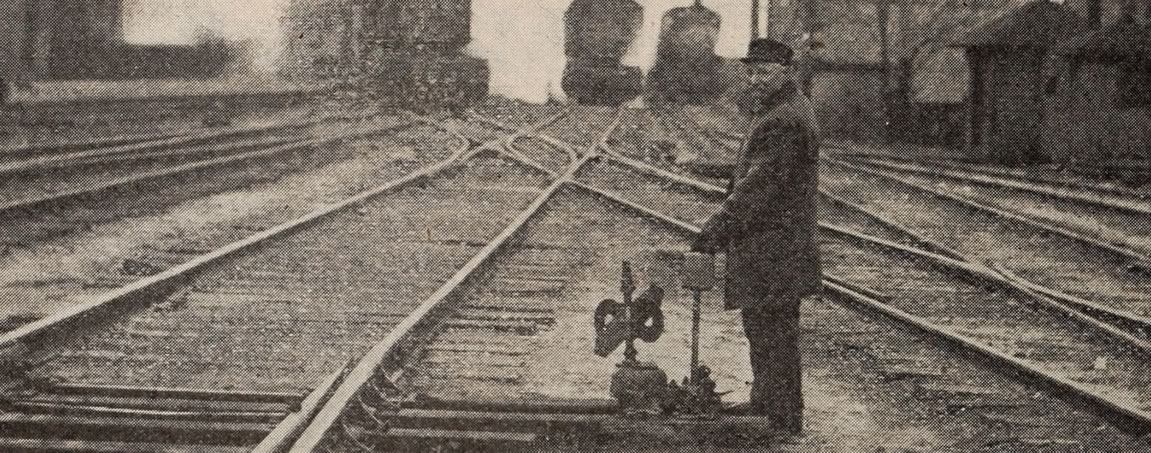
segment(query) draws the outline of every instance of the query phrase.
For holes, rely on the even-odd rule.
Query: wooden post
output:
[[[759,0],[752,0],[751,5],[751,36],[750,34],[752,40],[760,38],[759,29],[759,15],[760,13]]]
[[[765,37],[771,39],[775,39],[775,33],[773,24],[776,20],[774,14],[776,13],[775,6],[775,0],[767,0],[765,7]]]

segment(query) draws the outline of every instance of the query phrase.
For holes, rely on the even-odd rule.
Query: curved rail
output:
[[[619,123],[619,114],[596,143],[591,146],[530,205],[515,218],[494,240],[490,242],[462,268],[429,297],[383,340],[375,345],[353,368],[315,418],[291,447],[291,451],[305,452],[314,451],[333,427],[347,406],[361,389],[382,371],[386,373],[394,371],[398,364],[396,357],[402,346],[419,328],[429,322],[429,316],[442,306],[451,294],[485,264],[552,199],[560,189],[570,184],[577,172],[587,163],[600,157],[598,151]]]
[[[462,145],[452,150],[449,156],[433,164],[404,176],[335,203],[328,204],[303,216],[227,245],[191,261],[106,294],[88,302],[51,315],[0,336],[0,362],[4,363],[5,372],[0,377],[0,389],[11,388],[25,384],[19,374],[7,375],[11,371],[25,368],[23,364],[34,363],[46,358],[47,348],[41,347],[66,343],[121,316],[133,308],[148,304],[154,296],[183,283],[203,269],[225,258],[256,247],[338,213],[355,207],[369,199],[421,181],[461,164],[474,148],[465,140]],[[261,446],[280,444],[298,432],[300,426],[310,420],[342,376],[342,371],[329,376],[303,400],[297,410],[279,423],[265,439]],[[498,149],[499,140],[479,145],[483,149]],[[180,414],[153,414],[159,416],[175,416]]]

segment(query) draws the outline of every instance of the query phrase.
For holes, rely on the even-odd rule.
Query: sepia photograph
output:
[[[477,452],[1096,453],[1151,452],[1151,0],[0,0],[0,453],[264,453]]]

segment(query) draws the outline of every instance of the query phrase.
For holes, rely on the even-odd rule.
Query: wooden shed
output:
[[[1080,30],[1080,19],[1075,13],[1061,5],[1041,0],[1032,2],[972,30],[957,41],[956,46],[965,48],[971,74],[968,97],[969,103],[966,131],[966,152],[971,159],[1012,163],[1023,163],[1042,159],[1040,148],[1040,126],[1042,122],[1043,64],[1053,45]]]
[[[1043,145],[1056,161],[1072,164],[1097,165],[1115,165],[1132,164],[1146,168],[1151,164],[1151,28],[1128,15],[1101,29],[1069,39],[1054,48],[1053,53],[1059,57],[1054,60],[1049,80],[1043,131]]]

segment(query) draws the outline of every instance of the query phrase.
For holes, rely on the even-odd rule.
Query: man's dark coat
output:
[[[730,193],[721,210],[704,228],[705,233],[711,232],[718,243],[727,245],[727,260],[726,308],[752,308],[771,301],[792,301],[816,293],[822,287],[817,239],[817,183],[819,136],[811,103],[790,83],[772,98],[764,102],[764,112],[756,120],[734,171]],[[787,307],[761,307],[766,309]]]

